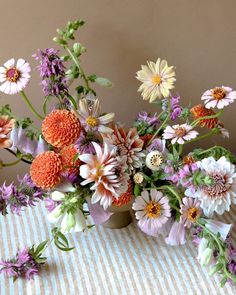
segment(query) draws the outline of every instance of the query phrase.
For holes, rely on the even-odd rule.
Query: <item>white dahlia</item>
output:
[[[206,216],[211,216],[215,212],[220,215],[224,213],[225,211],[229,211],[231,203],[236,204],[236,175],[235,166],[232,164],[223,156],[218,160],[216,160],[212,157],[206,158],[196,163],[203,173],[210,176],[213,181],[211,185],[207,185],[197,188],[195,192],[190,188],[185,191],[185,195],[190,197],[197,198],[201,201],[200,207],[202,208]]]

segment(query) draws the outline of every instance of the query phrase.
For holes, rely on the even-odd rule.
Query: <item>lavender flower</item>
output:
[[[40,75],[42,79],[41,84],[45,96],[64,96],[68,91],[68,85],[66,77],[65,68],[63,62],[58,55],[59,51],[52,48],[48,48],[44,51],[38,49],[38,54],[34,54],[35,60],[39,62],[39,66],[37,68],[39,69]]]
[[[171,120],[175,121],[178,117],[179,118],[182,112],[182,108],[179,103],[180,99],[180,96],[174,96],[170,98],[171,115]],[[163,99],[162,102],[162,110],[167,111],[168,109],[168,99]]]
[[[152,116],[151,116],[146,112],[139,112],[138,114],[137,121],[140,122],[146,122],[149,127],[151,127],[156,128],[159,123],[160,123],[158,119],[157,118],[157,113],[156,113]]]
[[[78,150],[80,154],[94,154],[95,152],[94,146],[93,146],[92,142],[98,142],[99,144],[99,140],[93,132],[86,132],[84,131],[80,133],[80,136],[78,140],[76,141],[75,146]]]

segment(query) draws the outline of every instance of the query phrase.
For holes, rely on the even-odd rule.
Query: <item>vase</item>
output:
[[[109,219],[108,221],[103,224],[104,227],[114,229],[119,229],[128,226],[132,221],[132,217],[130,212],[132,205],[132,201],[121,207],[116,206],[112,205],[113,206],[109,207],[109,211],[113,213]]]

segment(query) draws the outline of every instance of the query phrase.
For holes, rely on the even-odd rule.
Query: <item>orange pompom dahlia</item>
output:
[[[126,192],[120,195],[118,199],[114,197],[113,196],[112,205],[119,207],[123,206],[130,202],[133,197],[133,186],[131,181],[129,180],[128,184],[128,188]]]
[[[208,109],[203,105],[199,104],[199,105],[194,106],[190,111],[195,118],[196,119],[202,118],[202,117],[215,115],[215,113],[212,109]],[[199,125],[202,127],[206,127],[211,129],[216,127],[217,126],[219,122],[218,118],[212,118],[210,119],[204,119],[200,120]]]
[[[36,186],[44,189],[48,189],[53,187],[59,183],[61,179],[61,173],[63,168],[61,158],[61,156],[56,153],[52,151],[47,151],[38,155],[33,161],[31,165],[30,172],[31,177]]]
[[[59,148],[73,144],[79,137],[81,129],[81,125],[79,120],[73,113],[69,111],[64,109],[65,110],[55,110],[50,113],[44,120],[42,126],[42,133],[46,141],[53,146]]]
[[[68,146],[67,146],[61,149],[60,153],[63,169],[63,171],[65,171],[69,173],[69,174],[78,173],[81,161],[78,159],[75,161],[74,162],[75,157],[78,153],[77,149],[72,145]]]

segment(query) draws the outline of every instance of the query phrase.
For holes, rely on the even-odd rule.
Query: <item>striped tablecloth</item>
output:
[[[201,268],[196,259],[197,250],[190,244],[179,247],[171,247],[164,244],[163,239],[150,237],[140,232],[134,223],[125,228],[118,230],[113,230],[101,227],[94,228],[86,234],[75,234],[70,236],[70,241],[77,249],[71,252],[60,252],[54,245],[47,250],[48,263],[41,271],[40,276],[30,281],[19,279],[14,283],[2,275],[0,277],[0,295],[59,294],[67,295],[72,294],[99,294],[103,295],[112,294],[183,294],[187,295],[194,294],[209,295],[222,294],[235,294],[235,289],[228,284],[222,289],[218,286],[220,281],[219,276],[208,277],[209,268]],[[0,247],[1,257],[11,257],[17,250],[25,245],[30,245],[41,242],[49,237],[50,225],[46,219],[46,213],[43,205],[39,204],[36,208],[26,210],[21,217],[9,215],[0,219]],[[223,219],[228,222],[236,219],[236,214],[232,213]]]

